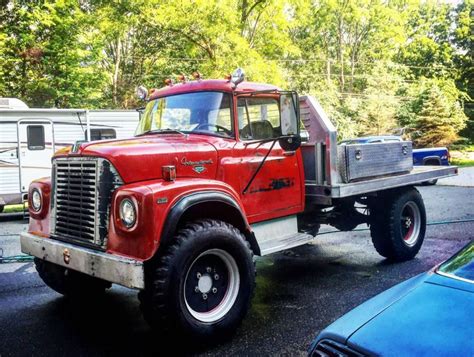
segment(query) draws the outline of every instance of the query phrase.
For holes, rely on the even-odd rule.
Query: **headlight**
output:
[[[132,227],[135,223],[137,218],[137,214],[136,209],[134,202],[130,199],[126,198],[121,201],[120,208],[120,217],[122,221],[123,224],[128,228]]]
[[[32,208],[35,212],[39,212],[41,210],[42,204],[42,198],[39,189],[34,188],[36,189],[33,189],[32,194],[31,200]]]

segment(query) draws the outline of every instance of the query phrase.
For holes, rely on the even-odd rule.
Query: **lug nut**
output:
[[[207,300],[208,297],[207,294],[203,293],[205,294],[202,294],[202,298],[205,300]]]
[[[214,277],[215,280],[219,280],[219,275],[217,274],[215,274]]]
[[[215,288],[212,288],[212,291],[214,294],[217,293],[217,288],[213,287]]]
[[[199,292],[199,288],[197,285],[194,290],[197,294]]]
[[[207,267],[206,270],[209,274],[212,270],[211,267]]]
[[[197,278],[200,279],[202,275],[200,275],[202,274],[198,272],[197,274]]]

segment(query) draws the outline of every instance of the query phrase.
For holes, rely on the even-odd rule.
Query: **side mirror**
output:
[[[295,134],[293,135],[289,135],[280,137],[279,140],[280,147],[285,151],[294,151],[298,149],[301,145],[301,138],[299,134]]]
[[[301,138],[299,134],[299,115],[298,98],[296,92],[282,92],[280,96],[280,124],[282,137],[279,140],[280,145],[284,151],[294,151],[300,147],[301,143]]]

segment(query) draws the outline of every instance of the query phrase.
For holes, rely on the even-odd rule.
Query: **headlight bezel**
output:
[[[120,201],[119,208],[119,217],[122,224],[126,229],[132,229],[136,224],[138,220],[138,209],[137,205],[135,201],[132,197],[125,197]],[[126,205],[127,205],[129,209],[131,208],[133,213],[132,217],[134,217],[132,221],[129,220],[130,216],[127,212],[124,212],[124,209]]]
[[[43,206],[43,196],[41,191],[39,188],[35,188],[32,190],[31,197],[31,207],[33,211],[33,212],[38,213],[40,212]],[[39,201],[38,202],[38,206],[35,205],[35,195]]]

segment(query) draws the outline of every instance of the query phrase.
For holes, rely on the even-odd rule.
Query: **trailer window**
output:
[[[93,129],[90,129],[91,141],[114,139],[116,138],[116,131],[113,129],[107,128],[95,129],[97,128]]]
[[[45,139],[44,126],[40,125],[28,125],[27,130],[27,141],[28,149],[31,150],[44,150],[45,148]]]

